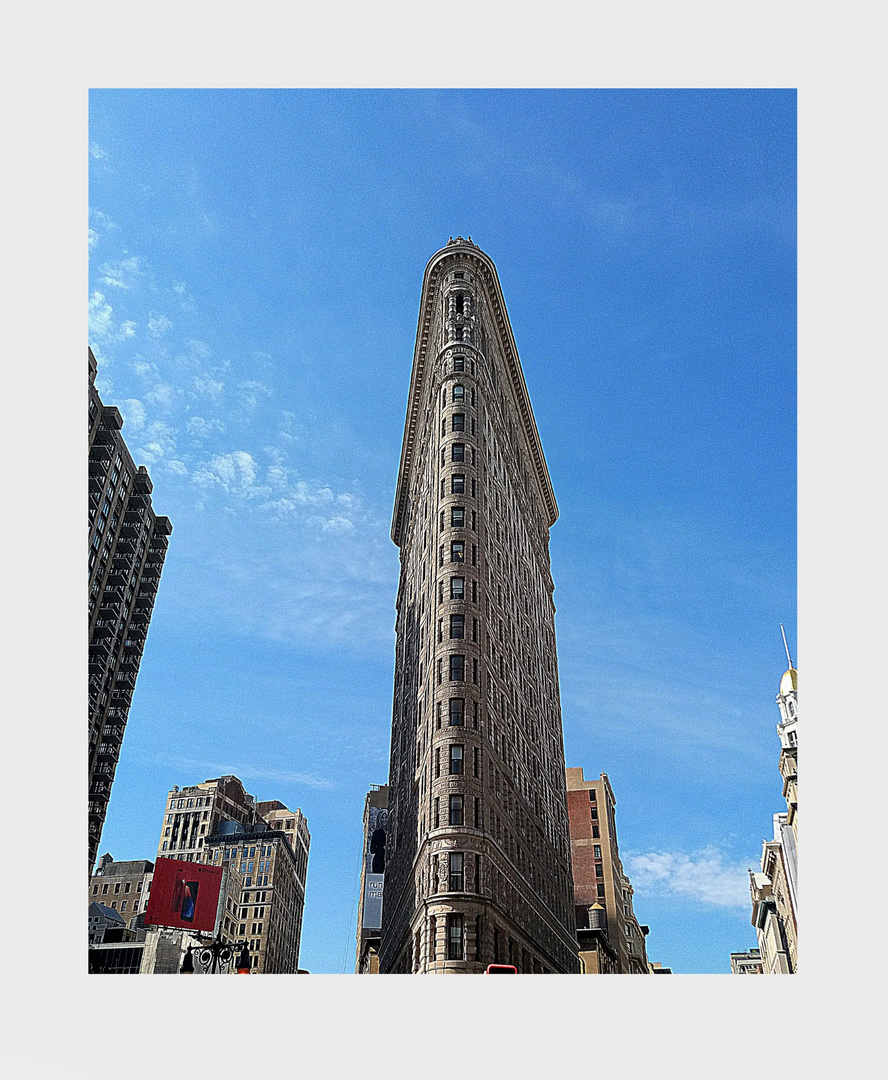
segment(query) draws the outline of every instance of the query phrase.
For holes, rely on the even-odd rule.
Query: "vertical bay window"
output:
[[[462,577],[451,577],[450,582],[450,595],[451,599],[464,599],[465,591],[465,579]]]
[[[454,413],[452,417],[452,431],[459,431],[460,432],[465,431],[465,413]]]
[[[451,775],[457,775],[462,774],[463,770],[464,746],[453,743],[450,747],[450,752],[449,771]]]
[[[449,701],[449,722],[450,726],[464,726],[464,720],[465,698],[451,698]]]
[[[461,462],[465,461],[465,443],[453,443],[451,447],[451,460],[454,462]]]
[[[463,639],[465,636],[465,617],[461,614],[454,614],[450,616],[450,639]]]
[[[450,655],[450,681],[465,681],[465,657],[462,655]]]
[[[450,794],[448,804],[449,824],[459,826],[464,825],[464,796],[461,794]]]
[[[465,527],[465,507],[451,507],[451,526],[460,528]]]
[[[449,858],[449,891],[464,891],[464,853],[460,852],[451,852]]]
[[[451,544],[451,562],[465,563],[465,541],[453,541]]]
[[[451,494],[461,494],[465,493],[465,474],[454,474],[451,478]]]
[[[452,914],[447,917],[447,959],[452,960],[462,960],[464,956],[464,923],[462,914]]]

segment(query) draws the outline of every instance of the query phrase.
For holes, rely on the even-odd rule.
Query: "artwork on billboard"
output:
[[[385,863],[385,854],[388,819],[388,809],[372,806],[369,810],[366,837],[365,864],[365,883],[362,928],[377,930],[381,929],[382,900]]]
[[[214,867],[188,861],[162,858],[157,858],[145,918],[145,924],[209,932],[215,930],[223,872],[222,867]]]

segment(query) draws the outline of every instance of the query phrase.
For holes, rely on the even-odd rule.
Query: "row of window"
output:
[[[462,540],[453,540],[450,546],[450,562],[465,563],[466,559],[466,542]],[[477,545],[472,544],[472,565],[477,567]],[[444,547],[441,547],[439,555],[439,564],[444,565]]]
[[[450,508],[451,512],[451,527],[458,528],[465,528],[467,523],[466,508],[459,506],[454,506]],[[471,529],[476,530],[476,510],[471,510]],[[445,511],[441,509],[440,516],[440,529],[443,531],[445,527]]]
[[[463,432],[467,431],[474,436],[476,433],[476,422],[474,417],[470,417],[470,423],[468,429],[466,426],[466,414],[462,413],[453,413],[451,416],[451,432]],[[441,432],[442,436],[447,435],[447,417],[441,419]]]
[[[468,824],[465,818],[465,795],[458,793],[448,795],[446,808],[447,818],[446,824],[454,826],[463,826]],[[473,827],[482,828],[481,802],[479,797],[473,797],[474,808],[473,821]],[[433,805],[433,828],[441,828],[441,814],[440,797],[435,797]]]
[[[451,389],[451,401],[455,404],[464,402],[468,400],[473,407],[476,403],[476,393],[474,388],[470,388],[468,395],[466,392],[466,387],[460,384],[454,384]],[[447,405],[448,388],[445,386],[442,390],[442,405]]]
[[[466,444],[459,442],[455,442],[450,445],[451,455],[451,462],[469,462],[474,466],[476,463],[476,455],[474,447],[469,447],[470,453],[468,459],[466,456]],[[446,464],[446,446],[441,451],[441,465]]]
[[[449,657],[449,681],[466,681],[466,656],[458,654],[454,654]],[[479,684],[479,662],[478,658],[472,658],[472,682]],[[442,661],[439,657],[436,663],[437,683],[442,684]]]
[[[463,614],[452,614],[449,618],[449,635],[450,639],[465,639],[466,619]],[[478,621],[477,618],[472,618],[472,641],[476,643],[479,639]],[[443,620],[438,619],[438,642],[443,641]]]
[[[465,474],[451,474],[451,494],[466,494],[466,478]],[[472,497],[476,497],[476,482],[473,477],[471,480],[470,492]],[[441,482],[441,495],[443,498],[446,494],[446,479],[442,477]]]

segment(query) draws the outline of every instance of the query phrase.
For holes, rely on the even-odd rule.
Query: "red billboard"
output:
[[[157,858],[145,916],[145,924],[208,932],[215,932],[218,906],[224,869],[188,861],[162,858]]]

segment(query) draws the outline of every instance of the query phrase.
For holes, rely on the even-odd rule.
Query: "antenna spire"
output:
[[[793,668],[793,664],[791,658],[783,625],[781,622],[780,627],[789,667],[791,669]]]

